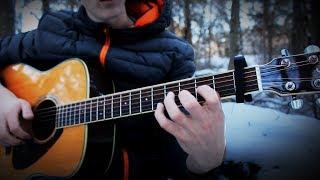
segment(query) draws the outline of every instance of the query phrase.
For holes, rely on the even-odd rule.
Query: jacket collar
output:
[[[79,9],[76,15],[78,17],[79,21],[76,20],[76,24],[80,29],[80,31],[91,36],[96,36],[99,40],[101,35],[102,37],[105,28],[110,28],[110,34],[112,39],[112,43],[120,44],[125,43],[133,43],[136,41],[152,37],[157,35],[165,30],[165,28],[169,26],[171,21],[171,0],[163,0],[163,6],[160,11],[157,19],[146,24],[138,27],[123,29],[113,29],[107,26],[103,23],[98,23],[91,20],[88,16],[84,7],[82,5]],[[102,38],[102,42],[105,40]]]

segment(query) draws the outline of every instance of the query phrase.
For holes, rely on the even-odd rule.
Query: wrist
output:
[[[190,155],[187,157],[186,164],[189,171],[195,174],[204,174],[215,168],[220,164],[213,160],[214,161],[207,159],[206,163],[205,161],[201,162],[198,161]]]

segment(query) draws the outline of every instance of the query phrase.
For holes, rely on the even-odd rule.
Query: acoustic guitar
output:
[[[96,97],[90,97],[90,73],[85,63],[79,59],[69,59],[47,71],[40,71],[26,64],[16,64],[8,67],[2,71],[3,84],[18,97],[26,100],[32,105],[35,116],[34,120],[26,122],[22,120],[21,125],[32,134],[33,139],[22,145],[13,147],[0,147],[0,179],[26,179],[40,175],[64,177],[69,178],[79,174],[86,165],[88,157],[97,161],[101,161],[104,166],[101,173],[107,172],[110,167],[114,153],[116,130],[115,121],[124,117],[153,112],[156,108],[156,104],[163,101],[167,92],[172,91],[176,94],[182,90],[187,90],[197,97],[200,103],[204,101],[196,93],[196,88],[202,85],[207,85],[215,89],[223,99],[235,96],[238,92],[236,79],[234,70],[212,75],[208,75],[175,81]],[[243,87],[242,91],[246,95],[258,92],[269,91],[282,96],[293,96],[307,94],[320,94],[320,66],[319,59],[320,53],[317,47],[312,46],[307,53],[295,55],[282,54],[284,56],[274,59],[266,64],[243,68]],[[89,137],[88,128],[93,124],[108,123],[108,149],[103,155],[88,153],[89,145],[87,141]],[[296,106],[297,102],[292,102],[292,106]],[[177,99],[177,104],[181,105]]]

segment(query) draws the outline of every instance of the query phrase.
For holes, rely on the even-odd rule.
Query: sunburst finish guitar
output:
[[[47,71],[43,72],[25,64],[18,64],[7,67],[2,73],[3,81],[6,87],[18,97],[27,100],[32,106],[36,118],[29,122],[22,120],[21,125],[32,134],[33,139],[25,144],[14,147],[0,147],[0,179],[25,179],[40,175],[66,177],[71,177],[79,173],[86,162],[86,157],[95,158],[88,154],[88,128],[94,124],[129,116],[137,115],[155,111],[157,102],[162,102],[167,92],[171,91],[178,92],[184,89],[188,90],[198,98],[200,103],[203,99],[197,96],[196,87],[203,85],[208,85],[217,90],[222,98],[226,98],[236,95],[237,91],[234,70],[219,74],[186,79],[102,96],[90,98],[89,93],[90,85],[89,74],[86,64],[78,59],[69,59]],[[303,94],[320,94],[320,77],[319,52],[309,52],[309,53],[291,56],[284,56],[273,60],[269,63],[264,65],[245,68],[243,73],[244,85],[244,93],[249,94],[264,91],[271,91],[283,96],[293,96]],[[110,148],[102,159],[98,156],[95,160],[104,160],[103,174],[107,171],[112,161],[115,132],[115,126],[110,121]]]

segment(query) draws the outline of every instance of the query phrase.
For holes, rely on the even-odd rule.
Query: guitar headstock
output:
[[[270,62],[264,65],[260,66],[261,78],[262,86],[263,90],[273,92],[281,96],[292,96],[308,94],[320,94],[320,49],[316,46],[310,46],[305,49],[305,54],[291,55],[288,54],[287,50],[281,50],[282,57],[276,58]]]

